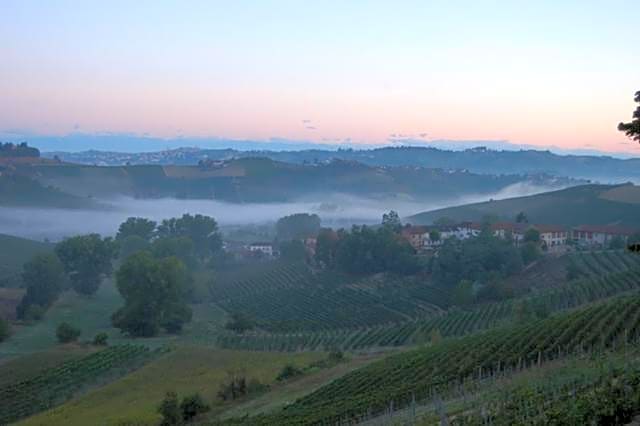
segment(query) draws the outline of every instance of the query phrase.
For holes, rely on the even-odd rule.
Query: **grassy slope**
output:
[[[64,424],[69,426],[98,424],[111,425],[127,420],[141,424],[157,424],[158,418],[155,409],[167,390],[175,390],[181,395],[199,391],[207,401],[213,404],[221,404],[215,400],[220,385],[227,377],[227,371],[242,369],[248,377],[258,379],[265,384],[273,382],[281,368],[287,363],[302,366],[323,358],[323,353],[310,353],[291,354],[227,351],[195,346],[184,346],[173,351],[127,376],[102,388],[90,392],[59,407],[28,419],[20,424],[27,425],[41,425]]]
[[[36,254],[51,251],[54,245],[37,241],[1,234],[0,235],[0,286],[18,286],[20,280],[17,278],[22,271],[23,264]]]
[[[569,226],[584,224],[607,224],[611,223],[640,228],[640,205],[629,203],[604,199],[600,196],[617,187],[605,185],[585,185],[531,196],[511,198],[503,200],[475,203],[420,213],[409,218],[409,222],[417,224],[428,224],[441,217],[446,217],[459,221],[479,221],[487,215],[496,215],[502,219],[513,220],[519,212],[525,212],[531,222],[536,223],[559,224]]]

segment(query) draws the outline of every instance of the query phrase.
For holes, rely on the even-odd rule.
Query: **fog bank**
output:
[[[401,198],[374,199],[360,198],[342,194],[326,194],[307,197],[296,202],[280,203],[250,203],[240,204],[209,200],[155,199],[143,199],[123,198],[102,200],[115,208],[104,211],[0,207],[0,233],[13,235],[40,240],[47,239],[55,241],[67,236],[86,233],[95,232],[105,235],[114,235],[118,227],[127,217],[136,216],[146,217],[158,221],[168,218],[180,216],[185,213],[210,215],[215,218],[221,226],[268,223],[288,214],[303,212],[316,213],[321,217],[324,226],[349,226],[353,224],[364,224],[379,223],[383,213],[392,210],[398,211],[401,216],[406,217],[420,212],[491,199],[501,199],[534,194],[560,188],[552,188],[524,183],[517,183],[494,193],[428,201],[419,201]]]

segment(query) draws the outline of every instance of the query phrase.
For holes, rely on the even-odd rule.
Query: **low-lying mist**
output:
[[[94,232],[106,235],[114,235],[120,223],[130,216],[146,217],[158,221],[167,218],[180,216],[185,213],[210,215],[215,218],[221,227],[274,222],[279,218],[289,214],[302,212],[315,213],[321,217],[324,226],[347,227],[353,224],[364,224],[379,223],[383,213],[392,210],[398,211],[401,216],[406,217],[420,212],[491,199],[501,199],[534,194],[559,189],[525,183],[518,183],[504,188],[495,193],[426,201],[413,200],[397,197],[380,199],[360,198],[342,194],[326,194],[311,196],[294,202],[280,203],[252,203],[240,204],[209,200],[188,200],[168,198],[160,199],[142,199],[124,198],[100,200],[114,207],[108,210],[78,210],[0,207],[0,233],[13,235],[40,240],[47,239],[55,241],[66,236]]]

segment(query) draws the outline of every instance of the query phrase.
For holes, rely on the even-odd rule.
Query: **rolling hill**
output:
[[[489,216],[512,222],[519,212],[524,212],[531,223],[556,224],[567,226],[575,226],[584,224],[597,225],[610,224],[640,229],[640,187],[629,184],[621,185],[599,185],[589,184],[535,195],[469,204],[420,213],[407,218],[408,222],[416,224],[430,224],[439,218],[445,217],[458,221],[480,221]]]

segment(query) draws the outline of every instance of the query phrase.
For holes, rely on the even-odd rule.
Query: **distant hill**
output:
[[[612,224],[640,228],[640,187],[632,185],[590,185],[578,186],[566,189],[529,196],[470,204],[425,212],[409,217],[407,221],[416,224],[429,224],[438,218],[445,217],[458,221],[478,221],[489,215],[505,220],[513,220],[519,212],[524,212],[532,223],[559,224],[569,226],[576,226],[582,224]]]
[[[312,195],[338,193],[370,198],[391,198],[413,200],[440,200],[473,195],[485,195],[492,194],[514,184],[526,182],[531,184],[559,188],[580,183],[570,179],[558,179],[545,176],[504,175],[496,176],[475,174],[467,171],[437,169],[409,166],[388,167],[372,166],[353,161],[337,160],[314,164],[292,164],[261,157],[248,157],[223,161],[207,161],[198,166],[164,165],[146,165],[109,167],[61,164],[54,166],[30,166],[19,170],[47,186],[52,186],[70,194],[81,197],[105,197],[123,195],[143,198],[172,197],[190,199],[215,199],[237,202],[281,202],[295,200]]]
[[[99,206],[95,202],[89,199],[69,194],[50,186],[46,186],[35,180],[29,177],[17,174],[9,174],[0,170],[0,206],[11,207],[47,207],[73,209],[82,208],[93,208]],[[27,167],[34,167],[30,165]]]
[[[326,162],[335,159],[355,161],[372,166],[417,166],[429,168],[454,169],[466,169],[473,173],[492,174],[533,174],[544,173],[553,175],[595,180],[606,183],[614,182],[618,183],[630,180],[640,180],[640,158],[622,159],[606,156],[584,155],[559,155],[549,151],[531,150],[512,151],[508,150],[494,150],[481,147],[457,151],[447,150],[430,147],[416,147],[409,146],[358,150],[350,149],[313,149],[281,151],[262,150],[258,151],[246,151],[231,149],[212,149],[182,148],[157,152],[129,153],[90,151],[75,153],[56,152],[43,154],[50,157],[56,155],[64,161],[88,164],[119,165],[130,164],[171,164],[194,165],[204,159],[216,160],[258,156],[296,164]]]
[[[0,287],[16,287],[20,285],[21,281],[20,276],[23,264],[29,260],[36,254],[46,252],[52,250],[53,244],[46,243],[2,234],[0,234]]]

